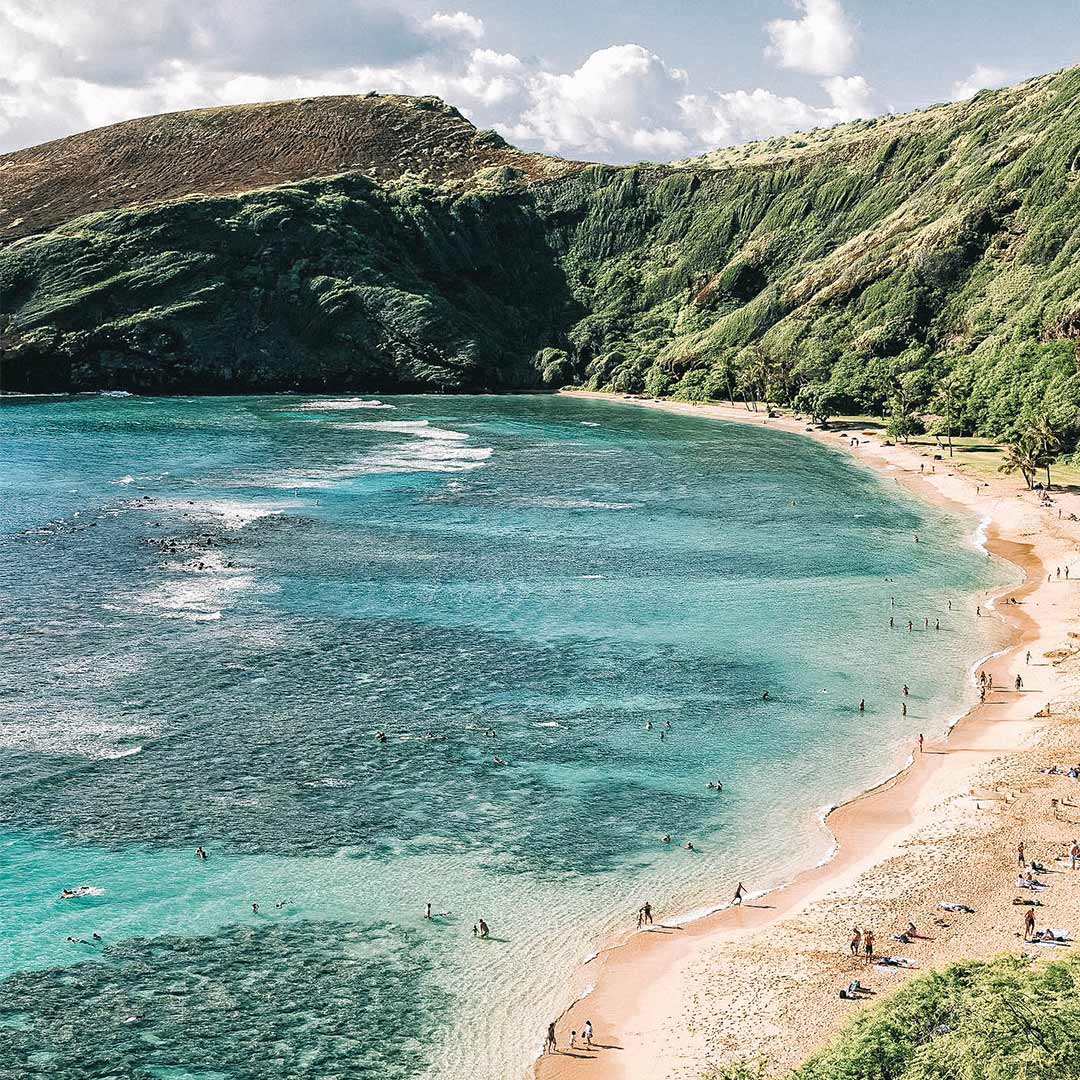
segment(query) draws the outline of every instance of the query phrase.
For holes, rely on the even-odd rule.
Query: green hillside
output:
[[[878,1004],[855,1016],[834,1040],[788,1076],[786,1080],[1076,1080],[1080,1075],[1080,1010],[1075,959],[1036,965],[1024,958],[1005,955],[992,960],[961,963],[914,979]],[[771,1073],[766,1064],[735,1063],[715,1070],[702,1080],[765,1080]]]
[[[1080,69],[1071,69],[963,102],[742,147],[667,166],[608,167],[521,154],[432,99],[386,99],[350,125],[346,98],[332,100],[345,131],[366,125],[350,153],[289,160],[290,176],[333,168],[334,175],[218,195],[175,187],[162,199],[86,215],[84,198],[70,200],[80,214],[0,247],[0,334],[3,390],[114,388],[149,391],[516,389],[575,384],[692,398],[753,397],[795,403],[819,415],[842,409],[897,414],[910,426],[948,411],[959,428],[994,437],[1010,436],[1017,424],[1047,416],[1070,444],[1080,411]],[[218,129],[228,130],[230,111],[242,116],[247,146],[260,122],[272,133],[279,114],[216,109]],[[35,161],[33,149],[0,159],[0,178]],[[53,145],[49,167],[59,173],[69,152]],[[379,156],[341,169],[337,157]],[[152,153],[168,155],[168,138],[157,138]],[[252,176],[264,184],[271,161]]]

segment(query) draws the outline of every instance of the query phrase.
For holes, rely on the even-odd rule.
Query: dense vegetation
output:
[[[966,962],[914,979],[878,1005],[857,1015],[834,1041],[790,1075],[788,1080],[1075,1080],[1080,1077],[1080,963],[1073,959],[1036,966],[1023,957],[1004,956],[988,961]],[[734,1064],[715,1071],[709,1080],[757,1080],[768,1075],[767,1065]]]
[[[196,196],[152,207],[84,216],[0,249],[0,336],[5,352],[4,388],[253,389],[512,389],[582,383],[592,387],[696,399],[757,399],[789,403],[819,419],[842,410],[887,415],[898,438],[933,425],[1031,444],[1041,423],[1059,454],[1075,446],[1080,400],[1080,69],[1071,69],[966,102],[727,151],[675,166],[566,168],[538,181],[510,167],[480,168],[465,182],[425,184],[412,175],[378,182],[353,174],[217,198]]]

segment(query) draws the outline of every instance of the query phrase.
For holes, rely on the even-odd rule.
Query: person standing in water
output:
[[[483,939],[487,938],[489,935],[489,928],[485,921],[481,918],[478,922],[479,933],[479,937]]]
[[[646,901],[643,906],[642,911],[645,923],[651,925],[653,924],[651,902]]]
[[[742,882],[740,881],[737,885],[732,903],[733,906],[741,906],[745,894],[745,890]]]
[[[859,712],[864,714],[865,710],[865,699],[860,699],[859,706]]]
[[[429,900],[425,905],[424,915],[424,919],[428,920],[432,919],[432,905]]]
[[[920,733],[918,738],[919,752],[921,754],[923,753],[924,743],[924,737],[922,733]]]

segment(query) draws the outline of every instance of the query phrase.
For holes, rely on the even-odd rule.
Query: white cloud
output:
[[[768,22],[765,28],[770,40],[765,55],[785,67],[819,75],[832,75],[845,70],[852,60],[855,46],[854,33],[848,18],[838,0],[793,0],[793,5],[802,15],[797,19],[778,19]]]
[[[658,149],[678,153],[688,145],[686,136],[671,127],[678,114],[678,104],[688,85],[685,72],[668,66],[655,54],[638,45],[623,44],[593,52],[580,67],[570,74],[536,73],[528,82],[529,103],[513,129],[514,138],[535,140],[555,152],[593,153],[629,150],[652,152]]]
[[[840,120],[850,120],[870,116],[872,111],[871,98],[871,90],[866,80],[860,74],[848,77],[834,75],[821,83],[832,103],[832,110]]]
[[[697,134],[696,141],[706,149],[734,145],[753,140],[836,124],[868,115],[872,112],[872,91],[863,76],[837,77],[823,80],[822,86],[831,103],[827,105],[814,105],[792,96],[781,96],[762,88],[704,95],[689,95],[680,102],[687,123]]]
[[[463,11],[459,11],[451,14],[438,12],[427,19],[425,25],[435,30],[453,34],[458,34],[478,40],[484,36],[484,24],[482,20]]]
[[[305,4],[269,6],[258,0],[144,0],[134,9],[127,0],[95,0],[94,6],[71,0],[0,0],[0,151],[136,116],[213,105],[369,91],[441,95],[482,127],[493,127],[526,148],[606,161],[668,160],[720,146],[869,115],[873,109],[871,90],[862,76],[830,73],[819,85],[817,104],[761,88],[720,92],[693,89],[687,74],[639,44],[617,44],[594,52],[568,72],[482,44],[484,22],[464,10],[435,13],[415,0],[305,0]],[[832,0],[806,0],[787,44],[804,34],[835,68],[842,50],[825,40],[816,21],[841,11]]]
[[[1010,81],[1010,73],[1000,68],[979,64],[972,71],[965,79],[956,81],[953,85],[952,99],[956,101],[967,99],[983,89],[990,89],[1002,87]]]

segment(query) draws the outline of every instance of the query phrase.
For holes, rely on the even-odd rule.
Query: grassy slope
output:
[[[1080,970],[1075,960],[1033,966],[1027,961],[1005,955],[992,961],[961,963],[912,981],[882,1004],[853,1020],[834,1043],[820,1052],[794,1074],[791,1080],[1074,1080],[1080,1076]]]
[[[965,102],[731,150],[675,166],[558,168],[460,167],[436,186],[345,176],[221,198],[197,196],[145,210],[122,210],[78,219],[0,250],[0,333],[8,350],[5,389],[117,385],[135,389],[357,388],[513,388],[584,381],[592,386],[703,398],[743,392],[790,399],[806,384],[822,386],[849,407],[880,412],[898,392],[927,409],[945,373],[954,372],[956,405],[969,429],[1000,437],[1025,413],[1048,411],[1069,425],[1080,411],[1076,358],[1080,327],[1080,68]],[[472,144],[454,121],[456,144]]]

